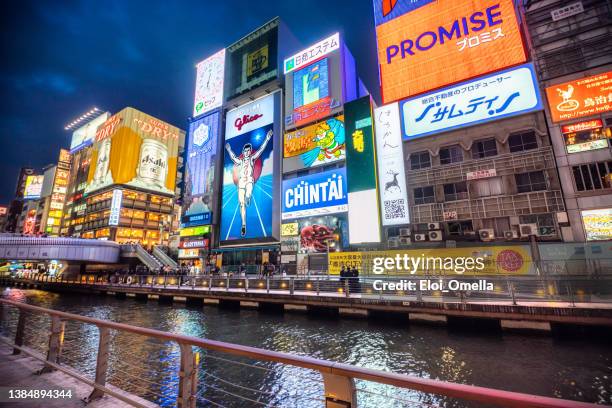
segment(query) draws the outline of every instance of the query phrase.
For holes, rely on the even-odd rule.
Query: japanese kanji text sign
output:
[[[546,91],[551,117],[553,122],[557,122],[575,119],[607,112],[612,111],[612,71],[548,87]]]

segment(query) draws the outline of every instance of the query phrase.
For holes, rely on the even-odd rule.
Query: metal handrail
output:
[[[181,353],[186,347],[194,346],[238,356],[285,364],[319,371],[325,378],[326,374],[343,377],[349,379],[360,379],[428,393],[432,393],[450,397],[509,407],[594,407],[598,405],[588,403],[527,394],[424,378],[401,374],[387,372],[309,357],[290,355],[290,354],[191,336],[170,333],[158,330],[103,320],[45,308],[4,299],[0,299],[0,303],[12,306],[24,311],[43,313],[61,320],[72,320],[95,325],[99,328],[112,329],[177,343],[181,346]],[[326,387],[326,394],[333,394],[330,390]]]

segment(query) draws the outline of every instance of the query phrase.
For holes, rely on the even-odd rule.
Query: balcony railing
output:
[[[443,216],[444,212],[457,212],[456,220],[464,220],[503,217],[556,212],[565,210],[562,193],[561,190],[541,191],[511,195],[475,198],[467,200],[411,206],[412,223],[425,223],[446,221]]]
[[[511,175],[518,173],[547,169],[551,169],[555,167],[555,162],[552,147],[548,146],[519,153],[513,153],[505,154],[483,159],[467,161],[452,165],[442,165],[420,170],[407,170],[408,183],[412,187],[424,186],[464,181],[467,181],[467,173],[482,170],[495,169],[498,176]]]

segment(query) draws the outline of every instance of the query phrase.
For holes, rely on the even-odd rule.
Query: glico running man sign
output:
[[[229,111],[226,117],[226,127],[224,151],[223,183],[220,237],[222,241],[250,239],[260,240],[272,237],[273,231],[278,230],[278,217],[274,220],[274,208],[275,186],[277,182],[274,173],[279,171],[275,169],[274,141],[281,139],[274,136],[277,112],[280,107],[279,93],[277,92]]]
[[[536,80],[534,69],[530,63],[516,68],[502,71],[451,87],[400,102],[400,111],[402,116],[403,136],[406,140],[507,117],[543,109],[540,95]]]

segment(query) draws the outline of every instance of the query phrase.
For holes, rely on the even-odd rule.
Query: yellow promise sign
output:
[[[283,223],[281,226],[281,236],[297,236],[299,232],[299,227],[297,222],[294,222],[290,223]]]

